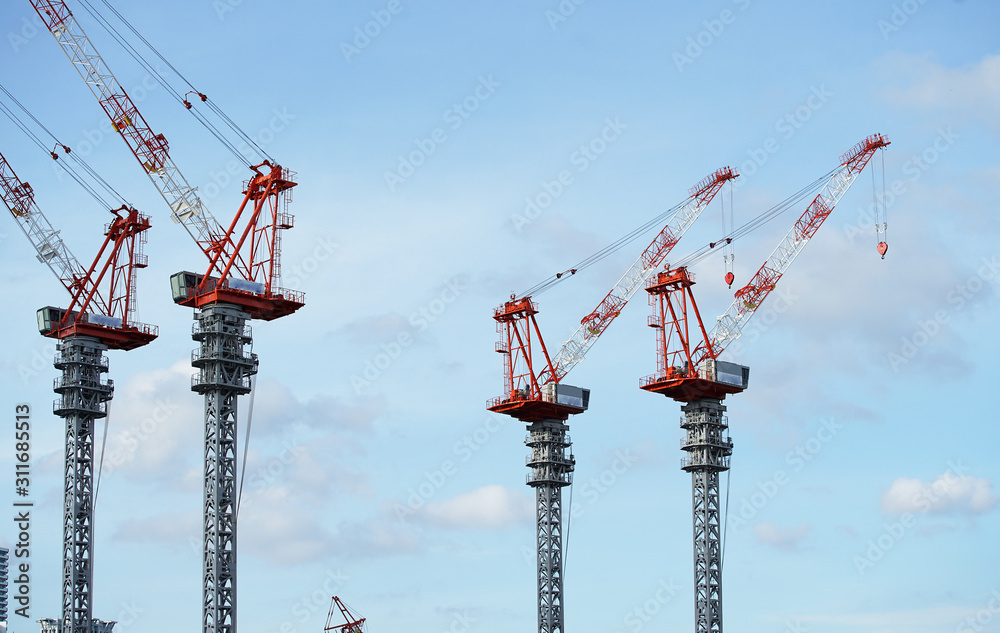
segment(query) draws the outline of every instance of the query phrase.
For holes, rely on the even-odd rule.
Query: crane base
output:
[[[48,307],[39,310],[39,331],[43,336],[61,340],[72,337],[80,336],[91,337],[98,340],[110,349],[119,350],[130,350],[145,346],[158,337],[158,327],[144,324],[137,324],[121,327],[106,326],[94,323],[74,322],[63,324],[61,320],[68,317],[63,309]],[[71,319],[80,318],[77,313],[67,315]]]
[[[508,415],[524,422],[536,422],[548,419],[564,421],[571,415],[582,413],[584,409],[540,400],[514,399],[502,400],[498,398],[490,402],[489,411]]]
[[[707,398],[722,400],[728,395],[742,392],[745,387],[695,377],[676,379],[656,379],[656,377],[650,377],[641,385],[641,389],[666,396],[678,402],[691,402]]]
[[[214,277],[205,280],[204,275],[185,271],[171,275],[171,288],[174,302],[185,307],[199,308],[216,303],[224,303],[238,306],[254,320],[270,321],[292,314],[304,305],[304,293],[285,289],[272,289],[267,292],[262,284],[234,279],[228,280],[225,286],[220,286]]]

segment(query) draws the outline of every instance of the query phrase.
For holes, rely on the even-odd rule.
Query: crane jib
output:
[[[891,144],[884,135],[874,134],[861,141],[841,157],[841,166],[831,176],[821,190],[791,228],[749,283],[735,293],[733,302],[728,310],[720,317],[710,336],[711,343],[703,347],[701,352],[694,360],[697,364],[708,358],[717,358],[728,345],[740,337],[743,328],[794,260],[827,219],[875,153]]]

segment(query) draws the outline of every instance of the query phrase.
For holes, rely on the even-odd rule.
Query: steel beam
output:
[[[571,484],[575,461],[570,448],[571,442],[568,432],[569,426],[562,421],[549,419],[528,424],[529,434],[525,442],[531,450],[526,462],[531,471],[527,478],[527,484],[535,489],[536,501],[538,633],[563,633],[564,621],[562,539],[562,488]]]
[[[195,316],[193,339],[201,344],[192,354],[192,365],[200,370],[192,380],[192,390],[204,396],[205,418],[203,593],[203,633],[236,633],[236,560],[237,530],[235,509],[237,500],[236,475],[236,433],[238,396],[251,392],[250,377],[257,372],[257,356],[249,351],[252,342],[249,315],[237,306],[228,304],[212,304],[201,309]]]
[[[53,390],[61,396],[54,403],[54,414],[65,419],[65,461],[63,530],[62,619],[64,633],[92,633],[93,589],[93,543],[94,421],[107,416],[106,402],[113,396],[113,381],[103,381],[101,376],[108,371],[108,361],[104,354],[108,347],[93,337],[73,336],[59,341],[54,366],[63,372],[55,381]]]
[[[682,462],[682,469],[692,474],[693,539],[695,595],[695,633],[722,633],[722,576],[721,519],[719,499],[719,473],[729,469],[733,443],[728,434],[728,420],[723,414],[727,410],[718,399],[706,398],[683,405],[684,418],[681,425],[686,432],[685,443],[682,448],[688,454]]]

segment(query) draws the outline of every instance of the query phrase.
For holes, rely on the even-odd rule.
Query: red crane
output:
[[[660,272],[647,288],[654,311],[648,323],[657,330],[657,373],[641,380],[640,387],[650,392],[662,394],[684,404],[682,426],[686,436],[682,469],[692,474],[694,543],[696,633],[722,633],[722,558],[719,495],[719,473],[728,470],[732,447],[723,400],[728,395],[741,392],[748,387],[749,367],[719,359],[727,346],[738,338],[747,322],[759,308],[797,256],[816,233],[875,153],[890,144],[884,136],[877,134],[868,137],[842,156],[840,165],[748,284],[736,292],[732,305],[718,320],[711,333],[706,330],[692,292],[695,277],[684,267]],[[884,241],[877,250],[885,256]]]
[[[38,260],[48,265],[72,297],[67,308],[46,307],[37,311],[40,334],[60,340],[54,365],[63,372],[53,385],[58,397],[53,406],[54,413],[65,420],[65,462],[63,532],[62,613],[63,631],[92,631],[93,622],[94,421],[107,417],[107,403],[112,399],[113,381],[100,378],[109,368],[104,352],[109,349],[131,350],[146,345],[157,337],[157,327],[136,321],[136,271],[148,264],[142,251],[150,220],[127,205],[111,211],[114,217],[104,230],[105,239],[91,265],[84,269],[35,203],[33,187],[20,180],[4,156],[0,153],[0,194],[11,214],[37,252]]]
[[[333,596],[331,605],[326,623],[324,627],[324,631],[333,631],[336,633],[364,633],[367,628],[365,623],[366,619],[352,613],[348,607],[337,596]],[[338,614],[345,620],[345,624],[334,624],[333,621]]]
[[[703,397],[723,398],[734,391],[733,385],[719,382],[706,369],[708,361],[717,361],[728,345],[740,337],[743,328],[773,289],[791,264],[827,218],[875,153],[890,144],[883,135],[875,134],[859,143],[841,157],[841,164],[751,280],[734,294],[734,300],[727,311],[719,317],[712,333],[706,332],[690,289],[695,279],[685,268],[660,272],[646,291],[659,299],[658,307],[648,324],[658,329],[657,373],[643,379],[641,388],[656,393],[661,393],[681,402],[686,402]],[[692,335],[687,313],[688,304],[693,308],[698,327]]]

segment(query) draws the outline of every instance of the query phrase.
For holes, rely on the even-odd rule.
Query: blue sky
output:
[[[334,592],[370,619],[370,629],[491,633],[535,627],[533,501],[524,479],[524,428],[483,408],[503,385],[491,310],[509,296],[576,262],[685,198],[688,187],[724,164],[744,173],[733,195],[737,224],[760,213],[836,166],[840,154],[874,131],[893,141],[885,154],[890,251],[881,261],[868,214],[872,176],[863,174],[789,272],[747,331],[738,360],[752,367],[750,389],[726,402],[735,446],[730,482],[724,597],[726,622],[750,633],[1000,631],[995,372],[1000,223],[994,210],[1000,177],[1000,6],[986,0],[798,2],[720,1],[666,8],[654,2],[293,2],[277,7],[247,0],[187,0],[152,4],[128,0],[114,6],[299,179],[283,253],[286,286],[306,291],[307,307],[282,321],[253,324],[261,362],[239,536],[239,626],[260,633],[319,631]],[[96,615],[131,633],[197,629],[200,620],[201,400],[189,390],[190,311],[171,304],[167,277],[204,261],[141,172],[52,38],[38,28],[29,1],[0,6],[3,84],[152,220],[148,268],[139,275],[140,317],[160,327],[160,339],[144,350],[109,353],[116,390],[97,517]],[[637,389],[638,379],[656,369],[646,298],[638,295],[567,382],[592,388],[591,409],[570,422],[577,464],[566,574],[566,619],[569,630],[616,632],[692,626],[690,479],[679,470],[679,406]],[[59,615],[62,422],[50,414],[52,343],[36,334],[34,310],[66,298],[10,220],[0,231],[0,285],[5,291],[2,405],[10,419],[18,402],[34,407],[33,619]],[[230,156],[136,67],[85,14],[81,22],[218,219],[229,218],[239,203],[242,172],[226,173]],[[80,260],[94,256],[107,215],[9,125],[0,121],[4,152]],[[539,324],[554,349],[594,307],[642,248],[638,243],[539,297]],[[753,274],[799,212],[789,213],[736,244],[737,285]],[[708,320],[730,305],[720,256],[697,265],[699,306]],[[676,248],[684,255],[721,235],[722,215],[716,202]],[[527,200],[539,201],[564,170],[572,179],[537,216],[525,223]],[[603,152],[583,160],[579,150],[610,129]],[[14,472],[11,450],[0,453],[0,470]],[[11,631],[35,631],[35,624],[13,619]]]

